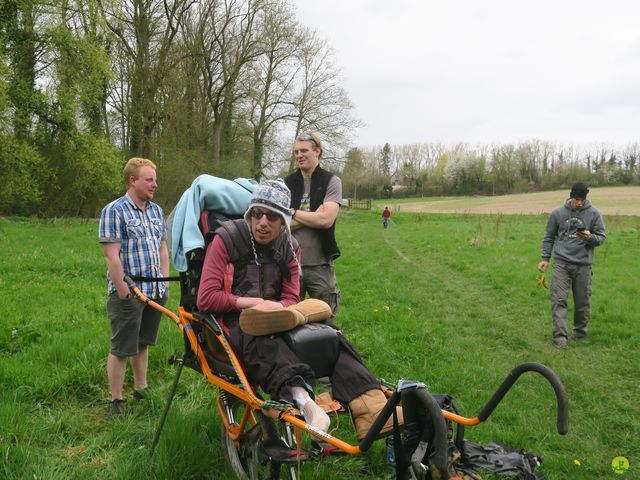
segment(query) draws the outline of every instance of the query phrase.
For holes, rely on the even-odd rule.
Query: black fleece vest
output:
[[[323,202],[326,195],[328,184],[334,174],[323,169],[318,165],[311,176],[310,195],[310,211],[316,211]],[[331,260],[335,260],[341,255],[335,237],[335,220],[329,229],[315,229],[320,236],[324,255]],[[304,191],[304,180],[299,168],[294,173],[285,178],[285,182],[291,192],[291,208],[295,209],[299,209]]]
[[[244,219],[221,222],[216,232],[223,240],[231,261],[234,267],[233,283],[231,289],[233,294],[244,297],[258,297],[268,300],[279,300],[281,296],[282,278],[291,279],[291,274],[288,265],[295,254],[292,250],[287,237],[286,230],[282,229],[276,241],[270,245],[262,245],[255,243],[255,255],[251,243],[249,227]],[[297,241],[292,237],[293,249],[297,248]]]

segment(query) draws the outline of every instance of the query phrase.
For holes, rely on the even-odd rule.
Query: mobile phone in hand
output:
[[[587,230],[585,227],[579,227],[575,230],[578,232],[583,232]]]

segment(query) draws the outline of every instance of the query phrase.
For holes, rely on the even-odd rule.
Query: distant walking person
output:
[[[323,151],[320,139],[314,132],[304,132],[296,138],[293,151],[299,167],[294,173],[284,179],[291,192],[291,208],[295,209],[291,226],[293,233],[301,248],[302,256],[302,273],[300,298],[304,299],[306,293],[309,297],[323,300],[330,305],[334,316],[338,310],[340,297],[332,262],[339,257],[340,253],[335,236],[335,225],[342,200],[342,184],[338,176],[320,167],[320,161]]]
[[[132,366],[134,382],[134,398],[144,398],[147,388],[148,346],[155,345],[162,313],[131,297],[128,286],[123,280],[125,275],[152,277],[167,277],[169,272],[169,257],[166,242],[166,229],[163,211],[159,206],[151,201],[157,186],[155,164],[150,160],[139,158],[131,158],[124,167],[124,180],[127,190],[125,195],[110,203],[102,211],[99,226],[99,241],[102,245],[107,271],[108,300],[107,311],[111,326],[110,352],[107,361],[107,371],[111,395],[110,414],[117,416],[124,416],[123,388],[128,357]],[[155,282],[135,282],[144,295],[161,305],[167,303],[166,284]]]
[[[580,340],[587,336],[590,313],[590,303],[592,280],[592,266],[594,259],[594,249],[606,240],[604,221],[601,214],[586,198],[589,191],[585,183],[577,182],[571,188],[570,197],[561,207],[554,209],[548,220],[542,244],[542,259],[538,266],[539,272],[545,272],[553,252],[554,261],[551,288],[551,297],[553,332],[553,342],[556,347],[566,350],[568,337],[567,310],[569,290],[572,289],[574,304],[574,324],[571,340]]]
[[[382,213],[383,223],[383,225],[385,229],[388,228],[389,223],[390,221],[391,213],[386,205]]]

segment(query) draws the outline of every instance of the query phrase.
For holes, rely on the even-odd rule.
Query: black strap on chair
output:
[[[180,281],[180,276],[160,277],[150,277],[144,276],[130,275],[130,278],[135,281],[154,282],[176,281]]]

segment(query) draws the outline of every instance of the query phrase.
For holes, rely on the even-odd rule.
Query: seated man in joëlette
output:
[[[229,331],[230,344],[243,362],[247,376],[273,398],[290,403],[300,409],[307,423],[323,431],[328,431],[330,419],[322,408],[316,404],[312,387],[315,376],[311,367],[301,361],[278,332],[295,327],[313,315],[299,298],[300,266],[300,249],[290,231],[291,216],[289,188],[280,180],[267,180],[256,187],[243,219],[225,222],[218,229],[206,252],[197,301],[199,311],[220,313]],[[340,351],[330,379],[335,399],[349,406],[355,421],[358,440],[362,439],[387,401],[379,383],[364,365],[357,350],[339,333]],[[240,318],[242,312],[273,312],[273,330],[265,329],[264,323],[253,329],[248,315],[241,323]],[[229,264],[233,266],[233,279],[230,286],[224,287]],[[389,431],[392,427],[391,419],[383,428],[383,432]],[[257,315],[256,318],[264,320],[270,315]]]

